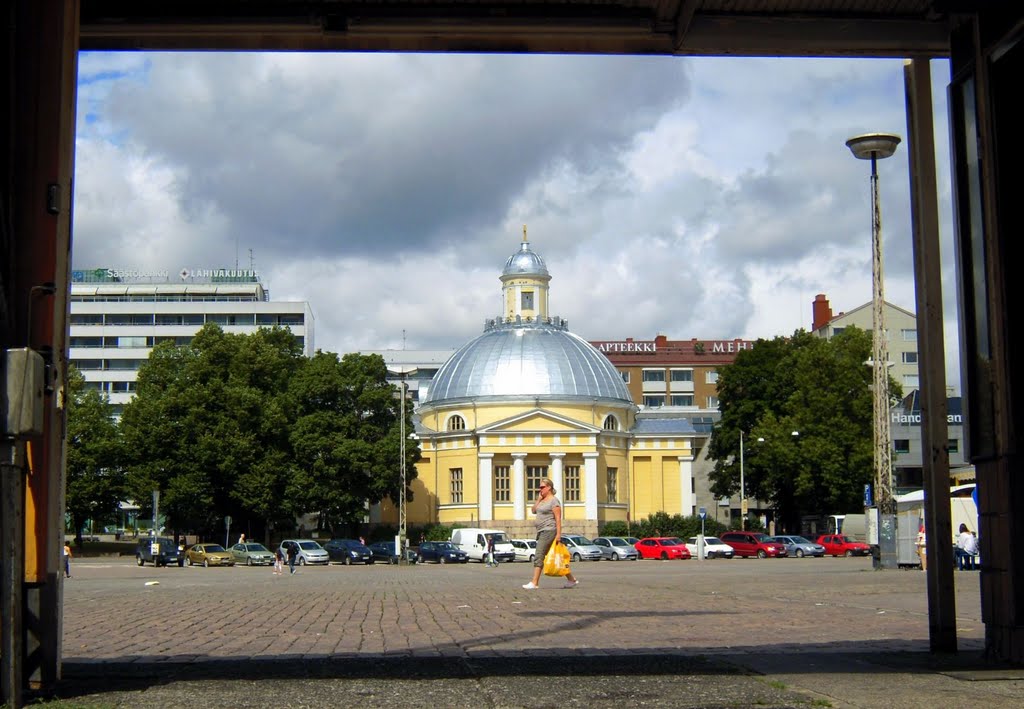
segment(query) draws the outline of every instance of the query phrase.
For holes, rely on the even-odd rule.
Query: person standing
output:
[[[973,536],[965,523],[961,523],[959,527],[959,534],[956,543],[956,559],[959,570],[973,570],[973,558],[976,550]]]
[[[917,536],[916,545],[921,565],[921,570],[926,571],[927,562],[926,547],[926,536],[924,523],[919,526],[919,531]]]
[[[295,574],[295,562],[298,555],[298,545],[293,541],[287,548],[287,552],[288,562],[290,570],[290,574]]]
[[[273,573],[277,575],[283,574],[284,558],[280,548],[275,551],[274,565],[274,569]]]
[[[552,482],[550,478],[543,478],[541,482],[538,496],[531,509],[535,515],[535,526],[537,533],[537,545],[532,580],[528,583],[523,585],[523,589],[532,590],[538,588],[545,557],[552,544],[561,538],[562,522],[562,509]],[[564,588],[574,588],[579,582],[571,572],[565,578]]]
[[[490,567],[497,567],[497,562],[494,555],[494,534],[486,534],[487,556],[487,565]]]
[[[70,565],[73,554],[70,544],[67,540],[64,542],[63,553],[63,560],[65,576],[67,578],[71,578],[70,569]]]
[[[237,543],[240,544],[245,544],[246,542],[246,537],[244,533],[241,533]]]

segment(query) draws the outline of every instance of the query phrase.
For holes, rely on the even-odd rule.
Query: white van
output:
[[[451,542],[458,548],[466,552],[471,560],[476,560],[482,562],[486,562],[487,546],[486,535],[493,535],[495,559],[500,562],[511,562],[515,560],[515,550],[507,533],[501,530],[477,528],[462,528],[451,531]]]

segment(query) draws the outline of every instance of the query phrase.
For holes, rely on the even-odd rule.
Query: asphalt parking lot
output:
[[[586,562],[573,567],[582,583],[573,590],[545,577],[539,590],[523,590],[531,568],[525,563],[504,564],[494,570],[480,564],[452,565],[301,567],[295,575],[274,576],[270,568],[137,567],[132,559],[115,558],[78,561],[65,585],[63,632],[64,677],[59,693],[82,706],[475,706],[813,706],[921,706],[926,691],[941,692],[943,706],[1019,706],[1024,700],[1024,677],[980,662],[984,636],[976,573],[956,573],[958,656],[929,655],[925,574],[916,570],[875,572],[869,558]],[[990,672],[987,683],[954,677],[956,672]]]

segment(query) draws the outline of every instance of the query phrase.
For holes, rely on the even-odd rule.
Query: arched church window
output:
[[[458,431],[465,430],[466,426],[465,419],[459,415],[454,415],[449,418],[447,427],[449,431]]]
[[[613,415],[608,415],[605,419],[603,425],[603,430],[615,431],[619,431],[619,425],[617,420]]]

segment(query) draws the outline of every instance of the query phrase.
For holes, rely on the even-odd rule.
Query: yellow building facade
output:
[[[519,249],[508,259],[501,274],[503,314],[486,322],[484,333],[457,350],[437,372],[415,410],[415,435],[422,451],[406,512],[409,525],[440,523],[499,527],[514,535],[533,536],[531,507],[543,478],[552,478],[563,507],[566,531],[595,535],[606,520],[639,520],[661,510],[670,514],[694,515],[693,444],[697,434],[687,418],[645,418],[633,401],[620,373],[599,350],[569,331],[565,320],[549,315],[549,273],[543,260],[530,247],[525,234]],[[388,518],[390,510],[382,507],[375,516]]]

